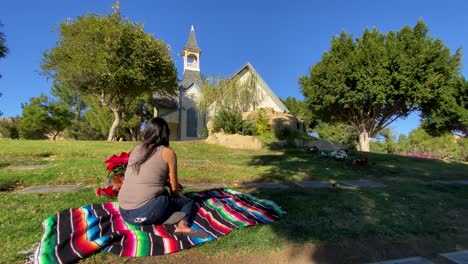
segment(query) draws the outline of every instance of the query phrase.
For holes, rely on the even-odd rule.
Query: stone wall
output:
[[[205,141],[208,143],[213,144],[219,144],[224,146],[228,148],[237,149],[247,149],[258,150],[263,148],[263,143],[258,139],[252,136],[244,136],[237,134],[212,133]]]

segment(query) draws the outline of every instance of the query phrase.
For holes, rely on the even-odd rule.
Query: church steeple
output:
[[[183,47],[182,55],[184,59],[184,74],[186,70],[200,71],[200,58],[201,50],[198,46],[195,35],[195,31],[193,26],[192,24],[190,34],[187,42],[184,48]]]

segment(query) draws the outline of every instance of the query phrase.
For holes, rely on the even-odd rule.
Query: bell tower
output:
[[[184,89],[190,86],[195,83],[200,87],[202,86],[202,82],[200,70],[200,58],[201,50],[198,46],[193,25],[192,25],[188,40],[182,51],[182,56],[184,61],[183,74],[183,79],[180,87]]]
[[[195,35],[195,31],[193,26],[192,24],[190,34],[187,42],[184,48],[183,47],[182,55],[184,59],[184,73],[188,70],[190,70],[200,72],[200,57],[201,51],[199,47],[198,46]]]

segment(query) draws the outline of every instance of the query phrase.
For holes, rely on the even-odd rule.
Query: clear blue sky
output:
[[[193,1],[121,0],[121,13],[132,20],[145,25],[145,31],[163,40],[172,47],[173,56],[181,78],[182,68],[182,59],[179,55],[188,38],[190,26],[194,25],[198,43],[203,52],[200,59],[201,70],[204,75],[226,77],[233,73],[246,62],[250,62],[279,97],[292,96],[303,99],[297,80],[301,76],[307,74],[310,67],[321,59],[321,54],[329,49],[331,37],[338,34],[343,30],[359,37],[366,27],[376,27],[382,32],[397,31],[405,25],[414,26],[420,17],[428,26],[433,37],[442,39],[452,52],[468,43],[468,1],[464,0],[400,0],[392,1],[358,0],[352,1],[340,0],[292,0],[288,1],[264,0],[238,0],[234,1],[204,0]],[[0,31],[5,32],[9,53],[6,58],[0,60],[0,91],[4,94],[0,99],[0,110],[4,113],[3,117],[21,115],[21,104],[42,93],[49,94],[51,82],[39,74],[42,52],[53,48],[59,35],[53,30],[68,17],[73,19],[88,12],[102,14],[111,13],[114,0],[16,0],[3,2],[0,6],[0,21],[5,25]],[[407,134],[419,124],[417,114],[392,124],[396,132]],[[463,56],[463,64],[467,62],[466,50]],[[465,66],[461,72],[467,77],[467,70]]]

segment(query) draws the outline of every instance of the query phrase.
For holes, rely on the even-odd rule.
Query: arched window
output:
[[[197,137],[197,111],[193,108],[191,108],[187,110],[187,137]]]

